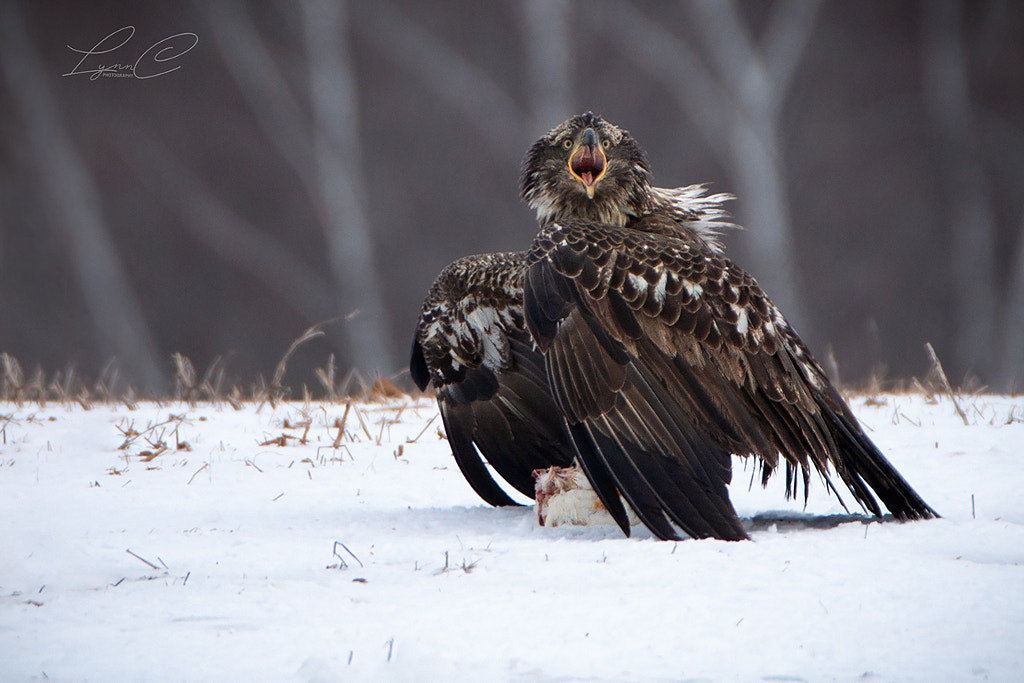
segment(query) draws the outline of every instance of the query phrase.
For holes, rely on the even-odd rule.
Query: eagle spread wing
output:
[[[521,189],[524,199],[537,211],[542,227],[528,252],[470,260],[486,272],[502,271],[503,297],[494,297],[489,286],[448,295],[440,317],[428,313],[442,286],[435,282],[418,329],[412,372],[423,387],[432,378],[457,460],[480,495],[490,489],[469,475],[458,446],[468,432],[477,444],[503,442],[495,424],[479,418],[479,402],[499,403],[504,386],[527,381],[534,393],[517,393],[516,419],[521,419],[519,445],[484,453],[498,471],[515,486],[515,471],[525,462],[577,460],[610,514],[628,536],[629,524],[622,497],[657,537],[676,538],[675,526],[692,536],[738,540],[747,537],[728,497],[732,454],[754,456],[761,462],[765,481],[782,460],[786,465],[787,493],[795,494],[802,479],[805,493],[812,468],[838,496],[829,474],[834,469],[862,508],[881,516],[878,500],[899,520],[937,516],[874,446],[795,332],[750,275],[722,256],[714,231],[724,224],[723,195],[706,197],[700,187],[665,190],[650,186],[646,157],[628,133],[587,112],[564,123],[536,143],[525,158]],[[457,317],[467,325],[437,323],[459,307],[469,308]],[[482,306],[490,312],[472,317],[472,309]],[[457,332],[426,333],[447,326]],[[557,414],[562,425],[553,424],[550,410]]]
[[[525,253],[501,253],[466,257],[447,266],[433,284],[423,307],[413,344],[411,374],[423,391],[433,382],[445,430],[457,464],[475,491],[491,505],[515,505],[513,499],[493,480],[481,457],[481,453],[500,475],[517,490],[532,498],[534,494],[533,470],[572,465],[574,454],[549,388],[543,357],[534,346],[523,321],[521,281],[525,266]]]

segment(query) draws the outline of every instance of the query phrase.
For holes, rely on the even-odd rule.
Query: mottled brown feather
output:
[[[484,459],[518,492],[533,498],[533,470],[572,465],[575,454],[549,388],[544,361],[524,327],[522,308],[522,287],[525,253],[501,253],[466,257],[447,266],[433,284],[421,312],[414,340],[411,369],[422,390],[432,384],[455,460],[471,485],[484,500],[494,505],[514,505],[513,499],[496,483],[484,463]]]

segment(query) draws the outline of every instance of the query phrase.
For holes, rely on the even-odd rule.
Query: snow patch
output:
[[[785,500],[783,475],[761,490],[758,470],[737,457],[730,495],[753,540],[658,542],[640,526],[626,539],[617,527],[538,527],[534,508],[490,508],[477,499],[454,463],[432,400],[352,405],[338,438],[346,404],[286,404],[243,407],[175,404],[81,408],[0,404],[0,539],[0,659],[4,680],[538,680],[974,680],[1017,680],[1024,663],[1024,398],[971,396],[966,427],[949,402],[902,395],[850,403],[874,441],[943,519],[902,524],[847,514],[814,478],[808,503]]]

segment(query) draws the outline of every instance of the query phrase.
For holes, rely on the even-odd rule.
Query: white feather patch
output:
[[[494,308],[487,306],[479,306],[474,309],[464,317],[471,326],[481,330],[485,330],[489,328],[498,320],[498,316]]]
[[[470,336],[475,331],[479,339],[482,351],[482,362],[484,366],[492,370],[500,370],[503,366],[503,359],[507,344],[502,329],[499,324],[500,315],[494,308],[486,306],[480,306],[475,308],[465,316],[468,324],[466,331]]]
[[[631,273],[627,275],[630,281],[637,290],[644,290],[648,287],[648,283],[643,277],[635,275]]]
[[[733,305],[731,307],[737,315],[736,330],[740,335],[744,335],[747,333],[749,324],[746,306],[742,307]]]
[[[654,293],[654,298],[659,304],[663,304],[665,300],[668,275],[668,271],[662,271],[661,275],[656,285]]]

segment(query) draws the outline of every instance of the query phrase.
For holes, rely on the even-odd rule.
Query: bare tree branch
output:
[[[718,71],[719,76],[738,103],[747,107],[759,105],[768,100],[768,81],[763,61],[732,0],[723,1],[694,0],[686,5],[702,29],[699,34],[705,46],[705,51]]]
[[[58,112],[57,104],[47,85],[54,77],[44,72],[34,48],[29,41],[27,28],[16,5],[4,2],[0,7],[0,64],[24,124],[29,144],[36,155],[35,169],[39,177],[39,190],[52,227],[61,238],[91,317],[101,353],[116,355],[120,362],[139,383],[154,389],[163,389],[166,381],[160,370],[154,341],[107,226],[100,195]]]
[[[482,140],[503,158],[518,158],[523,152],[521,140],[530,136],[525,124],[526,118],[512,97],[499,82],[413,21],[386,0],[379,0],[373,3],[356,4],[361,35],[378,45],[381,54],[417,76],[450,106],[464,115],[466,124],[476,128]],[[495,130],[503,131],[502,135],[494,135]]]
[[[684,42],[630,4],[604,0],[600,0],[595,11],[586,14],[587,18],[620,52],[624,57],[662,83],[695,125],[695,132],[702,136],[709,149],[725,167],[730,164],[730,157],[722,152],[722,141],[728,138],[730,127],[729,117],[724,115],[730,108],[729,96],[707,69],[696,53]]]
[[[265,135],[265,139],[272,144],[290,165],[310,193],[311,198],[316,196],[316,181],[309,161],[313,158],[313,147],[309,132],[309,121],[288,83],[259,34],[246,5],[235,0],[218,2],[197,2],[196,7],[205,14],[213,29],[213,37],[230,72]]]
[[[181,226],[200,242],[230,265],[249,273],[311,323],[337,314],[329,283],[314,273],[309,265],[292,255],[287,247],[249,223],[208,189],[208,185],[180,162],[170,150],[136,122],[131,136],[117,136],[113,139],[122,158],[136,170],[136,177],[149,187],[154,196],[181,219]]]

